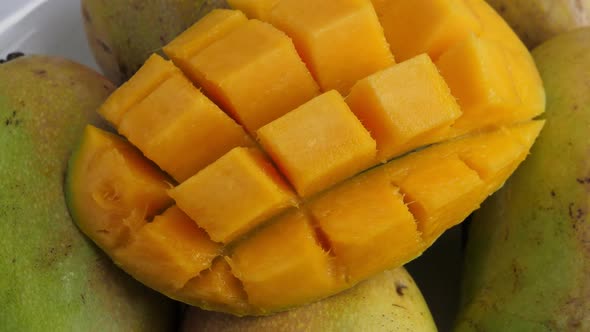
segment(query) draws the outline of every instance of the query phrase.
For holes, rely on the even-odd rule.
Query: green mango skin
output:
[[[501,190],[488,199],[474,216],[468,240],[462,289],[462,309],[457,320],[456,331],[590,331],[590,66],[590,28],[584,28],[558,36],[535,49],[533,54],[544,82],[547,95],[546,124],[529,156]]]
[[[209,312],[193,307],[188,310],[181,329],[184,332],[210,331],[223,332],[288,332],[313,331],[330,332],[353,331],[398,331],[433,332],[437,330],[429,310],[416,284],[404,268],[399,268],[392,270],[386,271],[346,291],[315,303],[269,316],[253,317],[238,317],[221,313]]]
[[[85,28],[89,44],[97,62],[107,77],[114,83],[119,84],[125,81],[134,74],[151,54],[156,52],[162,55],[161,48],[167,44],[175,37],[213,9],[227,7],[225,0],[81,0],[81,5]]]
[[[63,191],[64,176],[69,155],[87,123],[100,124],[95,110],[113,90],[113,85],[99,74],[81,65],[66,60],[50,57],[37,56],[22,58],[0,65],[0,235],[0,331],[169,331],[174,327],[177,307],[174,303],[137,283],[120,270],[78,230],[68,214]]]
[[[488,0],[486,1],[495,8],[505,19],[529,48],[533,48],[545,41],[561,33],[575,29],[579,27],[590,25],[590,0]]]

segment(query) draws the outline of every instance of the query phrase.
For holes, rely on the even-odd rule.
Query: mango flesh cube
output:
[[[386,161],[413,148],[430,143],[428,134],[448,127],[461,115],[461,111],[444,80],[439,73],[436,67],[427,55],[423,54],[371,75],[355,84],[346,100],[351,109],[377,142],[377,158],[382,161]]]
[[[270,17],[270,13],[272,9],[280,0],[227,0],[228,4],[233,8],[241,11],[245,13],[248,17],[264,21],[268,21]]]
[[[522,105],[517,93],[502,50],[498,45],[491,41],[484,40],[472,35],[447,51],[437,60],[436,64],[462,109],[464,114],[453,126],[461,133],[473,129],[499,123],[512,121],[514,115],[519,113],[518,108]]]
[[[291,41],[286,35],[269,24],[255,20],[251,20],[207,48],[191,59],[186,73],[192,80],[200,85],[211,99],[251,132],[279,117],[317,95],[319,88],[297,53]]]
[[[379,18],[392,51],[399,62],[423,53],[427,53],[434,59],[455,43],[460,41],[472,33],[477,34],[481,29],[479,21],[463,0],[414,0],[410,1],[404,0],[390,0],[387,5],[377,7]]]
[[[165,211],[162,215],[155,217],[153,221],[144,225],[139,231],[134,234],[132,243],[114,252],[114,259],[116,263],[125,266],[126,270],[137,279],[154,288],[167,291],[172,291],[180,289],[191,279],[196,276],[202,271],[210,267],[214,258],[221,254],[221,245],[211,241],[205,232],[201,229],[185,214],[178,207],[174,206]]]
[[[184,70],[188,67],[188,62],[191,58],[210,45],[247,22],[246,16],[241,12],[236,10],[220,9],[215,9],[199,20],[193,25],[178,36],[167,45],[163,49],[166,55],[177,65]]]
[[[482,29],[480,35],[481,39],[491,40],[502,46],[503,50],[507,53],[506,59],[518,94],[522,101],[522,104],[515,116],[516,121],[522,121],[533,118],[545,111],[545,93],[541,79],[531,54],[516,34],[510,27],[488,3],[477,0],[465,0],[482,24]]]
[[[246,132],[197,89],[181,74],[172,77],[163,83],[142,101],[133,107],[124,115],[119,128],[119,132],[124,135],[136,146],[140,148],[149,159],[154,161],[158,166],[180,182],[185,180],[232,149],[237,146],[249,146],[253,144]]]
[[[186,284],[184,288],[177,292],[177,297],[189,303],[200,303],[205,308],[215,310],[224,309],[239,313],[251,309],[247,302],[247,296],[239,280],[232,274],[230,266],[222,257],[214,261],[210,269],[202,271],[200,275],[192,279]]]
[[[289,211],[235,247],[229,261],[235,276],[242,281],[250,303],[261,308],[284,308],[288,306],[305,303],[319,294],[330,294],[336,289],[343,286],[343,281],[333,274],[329,255],[322,248],[318,243],[309,219],[299,211]]]
[[[438,235],[451,226],[447,223],[450,219],[446,215],[454,215],[458,207],[460,213],[465,213],[464,218],[472,211],[462,211],[465,206],[474,207],[464,202],[472,197],[480,197],[479,193],[483,192],[484,183],[476,172],[455,156],[446,156],[446,159],[419,165],[402,181],[398,184],[403,195],[405,201],[418,223],[418,228],[427,243],[434,234]]]
[[[494,135],[490,135],[486,137],[480,137],[480,140],[474,139],[473,145],[479,145],[479,148],[459,153],[460,159],[471,168],[475,170],[484,181],[488,181],[511,165],[514,161],[519,159],[519,155],[526,149],[523,144],[511,136],[510,132],[506,130],[500,130]]]
[[[206,230],[213,240],[217,242],[228,243],[289,206],[295,206],[296,198],[282,179],[279,174],[259,150],[252,148],[243,148],[239,147],[233,149],[222,157],[202,170],[198,173],[170,191],[169,195],[176,201],[177,205],[201,227]]]
[[[351,0],[329,1],[305,0],[280,0],[272,10],[270,22],[275,26],[284,31],[292,38],[296,47],[323,91],[335,89],[345,96],[355,82],[377,71],[388,67],[394,64],[394,58],[390,51],[378,19],[369,0]]]
[[[257,134],[261,144],[296,189],[301,196],[309,196],[365,169],[373,163],[376,152],[376,144],[368,132],[350,110],[338,92],[332,90],[313,99],[278,119],[259,129]]]
[[[351,179],[311,201],[308,207],[317,223],[329,240],[336,263],[339,267],[343,267],[350,282],[356,282],[376,273],[392,267],[402,265],[421,254],[424,248],[415,220],[405,204],[398,188],[392,185],[386,172],[381,169],[376,169]]]
[[[92,213],[93,219],[85,223],[79,223],[80,228],[87,234],[89,234],[100,247],[106,250],[113,250],[127,243],[132,233],[145,225],[146,221],[171,203],[171,199],[167,196],[166,191],[169,187],[168,178],[143,157],[140,152],[127,142],[117,136],[92,126],[88,126],[85,130],[82,142],[84,151],[93,151],[79,156],[87,166],[84,170],[76,169],[71,170],[73,175],[77,176],[76,172],[85,172],[88,179],[83,186],[77,186],[74,190],[76,197],[86,198],[82,201],[77,201],[77,204],[84,207],[88,213]],[[73,211],[74,216],[79,212]]]
[[[166,61],[157,54],[152,54],[136,74],[115,91],[111,95],[99,109],[98,111],[103,117],[117,128],[124,114],[134,105],[140,101],[153,91],[161,83],[171,76],[181,72],[170,61]]]

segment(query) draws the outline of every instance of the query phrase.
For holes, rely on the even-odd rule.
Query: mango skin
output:
[[[464,277],[462,285],[462,305],[455,331],[590,331],[590,216],[590,142],[588,135],[590,128],[590,28],[583,28],[554,38],[535,49],[533,54],[544,82],[547,94],[546,124],[531,151],[530,155],[500,191],[487,200],[473,218],[467,244]]]
[[[533,48],[537,46],[541,43],[561,33],[584,26],[590,25],[590,0],[487,0],[487,1],[510,25],[529,48]]]
[[[157,52],[162,55],[161,48],[199,19],[213,9],[227,7],[226,0],[81,0],[81,5],[85,29],[90,47],[98,64],[108,78],[116,84],[122,83],[133,75],[153,52]]]
[[[279,313],[269,316],[247,317],[237,317],[226,314],[206,311],[193,307],[188,310],[181,328],[183,332],[211,331],[228,332],[320,331],[325,332],[356,331],[411,331],[422,332],[437,331],[436,327],[426,303],[416,284],[403,267],[389,270],[369,279],[346,291],[320,301],[288,311]]]
[[[69,216],[63,192],[64,175],[69,155],[87,123],[101,124],[95,110],[113,90],[113,85],[102,76],[81,65],[59,58],[37,56],[22,58],[0,65],[0,179],[0,232],[3,238],[0,244],[0,329],[7,331],[166,331],[174,327],[176,316],[176,304],[137,283],[120,270],[79,231]]]

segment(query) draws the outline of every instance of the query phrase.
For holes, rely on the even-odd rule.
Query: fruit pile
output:
[[[106,74],[122,85],[117,89],[91,70],[62,59],[16,54],[0,66],[0,84],[6,84],[0,97],[1,140],[5,147],[0,154],[0,232],[11,235],[0,247],[0,298],[0,324],[8,330],[65,330],[172,330],[176,324],[176,300],[194,306],[184,314],[183,330],[257,331],[272,330],[326,331],[399,329],[434,331],[436,326],[416,284],[401,266],[417,258],[448,230],[474,213],[467,240],[461,302],[454,330],[590,330],[589,255],[587,132],[590,119],[587,96],[579,87],[588,85],[590,29],[580,29],[547,42],[531,53],[501,17],[484,0],[325,0],[238,0],[214,1],[179,2],[168,6],[149,0],[140,7],[123,1],[107,8],[99,1],[81,0],[90,44]],[[155,24],[137,34],[132,23],[141,18],[174,23],[169,30]],[[525,10],[516,2],[500,5],[509,18]],[[119,31],[108,19],[132,25]],[[44,300],[51,297],[53,306],[47,309]]]

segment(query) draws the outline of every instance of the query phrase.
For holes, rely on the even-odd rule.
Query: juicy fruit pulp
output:
[[[561,35],[544,43],[532,52],[545,83],[547,94],[546,126],[532,149],[529,157],[506,183],[504,187],[493,196],[474,214],[466,249],[464,278],[462,285],[462,304],[456,331],[588,331],[590,327],[590,278],[590,231],[588,177],[590,173],[588,129],[590,125],[590,95],[588,91],[590,64],[590,28],[584,28]]]
[[[257,18],[249,18],[237,10],[214,10],[163,49],[173,61],[153,55],[135,75],[109,98],[99,111],[128,141],[89,126],[71,161],[68,182],[70,208],[82,230],[134,277],[175,299],[206,308],[242,314],[262,314],[306,303],[341,291],[378,272],[405,263],[419,255],[448,228],[460,222],[505,181],[527,154],[543,123],[529,120],[544,110],[543,88],[530,56],[514,34],[481,0],[420,2],[421,12],[401,1],[391,1],[374,8],[369,0],[311,1],[279,0],[275,1],[236,1],[232,4]],[[415,20],[432,11],[441,14],[438,20],[426,20],[413,40],[411,26],[395,23],[400,13]],[[401,49],[385,37],[399,35],[407,41]],[[439,142],[443,142],[398,158],[407,152]],[[396,51],[404,61],[395,64]]]
[[[82,234],[70,218],[64,198],[63,178],[69,155],[87,123],[104,124],[95,111],[114,89],[113,85],[97,73],[85,67],[67,60],[43,56],[26,56],[0,65],[0,143],[0,231],[3,235],[0,248],[0,329],[6,331],[128,331],[164,330],[174,327],[176,306],[172,301],[135,281],[119,269]]]

